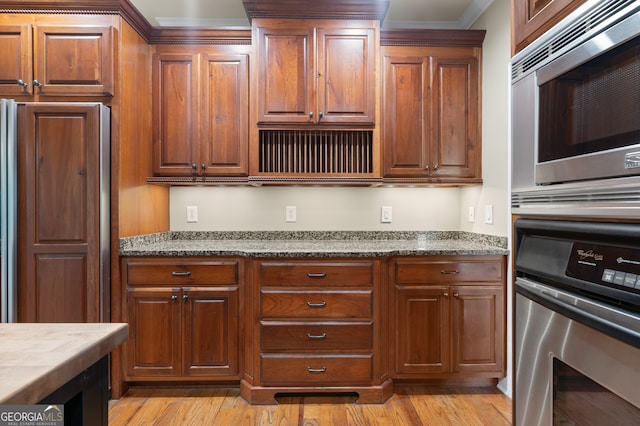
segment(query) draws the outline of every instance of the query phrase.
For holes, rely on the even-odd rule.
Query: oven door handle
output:
[[[610,335],[614,336],[640,349],[640,315],[572,293],[545,285],[529,279],[518,277],[515,282],[515,288],[516,292],[572,319]]]

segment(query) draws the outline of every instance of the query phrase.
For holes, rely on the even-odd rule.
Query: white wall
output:
[[[459,190],[455,188],[389,188],[295,187],[172,187],[171,192],[170,229],[176,231],[189,230],[264,231],[301,230],[307,231],[318,230],[350,231],[375,230],[411,231],[418,230],[457,230],[460,222]],[[393,223],[380,223],[380,210],[381,206],[392,206]],[[186,206],[198,206],[198,223],[186,223]],[[294,223],[285,222],[285,206],[296,206],[298,220]]]
[[[474,224],[465,223],[464,216],[461,228],[465,230],[509,237],[511,224],[509,202],[510,157],[509,152],[509,135],[510,129],[509,96],[509,63],[511,55],[510,46],[510,0],[494,0],[492,4],[476,22],[474,28],[487,30],[483,51],[483,172],[484,184],[481,188],[463,189],[461,193],[461,204],[463,211],[470,205],[475,205],[477,210],[486,204],[494,204],[494,232],[490,232],[487,226],[478,221]],[[499,388],[508,395],[512,395],[513,370],[512,349],[512,284],[509,278],[507,284],[507,377],[499,383]]]

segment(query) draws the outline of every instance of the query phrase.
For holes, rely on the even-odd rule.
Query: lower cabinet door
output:
[[[321,385],[326,384],[331,386],[352,385],[370,385],[373,374],[372,370],[373,366],[371,354],[351,355],[297,355],[261,354],[261,364],[262,384],[268,386],[306,386],[314,384]]]
[[[449,317],[449,303],[448,286],[425,286],[421,287],[396,287],[395,352],[395,362],[398,375],[448,372],[450,368],[449,344],[450,340]]]
[[[181,304],[178,300],[181,293],[180,288],[130,288],[127,293],[129,332],[130,337],[127,343],[127,377],[166,377],[180,374],[180,361],[181,343],[179,338],[181,319]]]
[[[501,372],[506,368],[504,360],[505,356],[504,336],[505,330],[504,296],[502,287],[478,286],[460,286],[451,288],[452,296],[453,364],[453,371],[464,373]]]
[[[238,372],[239,359],[238,352],[239,339],[238,324],[238,287],[213,287],[206,289],[191,289],[185,288],[182,295],[184,312],[183,347],[184,364],[184,376],[236,376]]]

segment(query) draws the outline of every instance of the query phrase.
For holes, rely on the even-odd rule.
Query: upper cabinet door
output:
[[[200,166],[207,175],[242,176],[248,174],[248,106],[249,102],[248,93],[248,56],[243,54],[209,54],[204,56],[203,64],[202,115],[201,135],[199,139],[200,147]]]
[[[323,29],[317,29],[318,45],[317,94],[317,120],[322,123],[352,123],[373,124],[375,120],[375,83],[374,79],[375,39],[374,28],[339,29]]]
[[[163,176],[196,175],[201,165],[196,164],[199,158],[198,146],[198,86],[199,56],[195,54],[175,54],[164,53],[154,55],[153,60],[153,126],[154,174]]]
[[[33,85],[37,87],[34,91],[39,95],[90,96],[100,96],[113,95],[114,87],[114,28],[107,26],[44,26],[34,25],[34,80]]]
[[[351,23],[322,21],[311,21],[305,26],[296,26],[296,20],[265,20],[264,26],[257,26],[254,30],[254,40],[257,46],[258,61],[257,72],[257,124],[279,123],[284,124],[346,124],[350,123],[372,125],[375,121],[375,45],[376,29],[370,21]]]
[[[516,54],[549,29],[584,3],[587,0],[511,0],[512,8],[512,54]]]
[[[480,105],[478,81],[479,69],[479,61],[477,57],[448,57],[444,56],[433,58],[432,107],[432,113],[431,176],[438,177],[472,178],[481,176],[480,145],[480,130],[479,115]]]
[[[28,24],[18,24],[14,25],[0,25],[0,55],[3,59],[0,63],[0,96],[13,96],[28,95],[32,94],[33,68],[32,43],[32,26]]]
[[[261,27],[257,29],[258,69],[258,122],[265,122],[308,123],[313,121],[313,106],[315,102],[314,78],[309,77],[315,74],[314,68],[313,35],[313,28],[271,28]]]

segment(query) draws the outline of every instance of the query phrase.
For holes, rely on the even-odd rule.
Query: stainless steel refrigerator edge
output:
[[[17,304],[16,271],[16,167],[16,109],[15,104],[12,100],[0,99],[0,236],[1,248],[0,255],[1,259],[0,274],[0,322],[15,322],[17,317],[16,308]]]
[[[1,285],[0,322],[18,322],[17,253],[18,238],[17,229],[17,196],[17,172],[20,166],[17,162],[17,142],[19,130],[17,126],[17,105],[22,104],[3,98],[0,102],[1,113],[0,118],[0,190],[0,219],[1,241]],[[110,285],[110,128],[110,111],[108,107],[97,103],[83,105],[99,105],[100,109],[100,202],[100,249],[100,320],[108,323],[108,297]],[[70,105],[62,103],[49,103],[53,109],[57,105]]]

